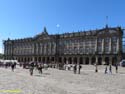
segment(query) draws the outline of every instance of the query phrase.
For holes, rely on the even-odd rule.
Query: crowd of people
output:
[[[54,64],[50,64],[38,62],[31,62],[27,63],[20,63],[20,67],[21,67],[25,68],[23,69],[28,68],[31,76],[33,75],[34,68],[35,69],[37,69],[40,75],[41,74],[43,73],[43,68],[47,70],[49,67],[52,68],[58,68],[60,70],[73,70],[73,73],[76,74],[76,73],[80,74],[82,67],[82,65],[80,64],[64,64],[60,63]],[[17,63],[15,62],[8,62],[6,63],[0,62],[0,67],[1,67],[9,68],[9,66],[14,73],[14,69],[16,68]],[[112,74],[112,66],[110,63],[109,65],[105,65],[105,71],[104,72],[105,74],[110,73]],[[99,68],[98,70],[98,64],[95,63],[95,72],[98,72]],[[118,64],[115,64],[115,68],[117,74],[118,72]]]
[[[48,69],[48,66],[45,66],[45,63],[44,65],[41,63],[36,63],[36,64],[32,62],[32,63],[29,64],[29,69],[31,77],[33,74],[34,68],[36,68],[38,70],[39,74],[42,74],[42,70],[43,68]]]
[[[110,65],[105,65],[105,69],[104,73],[107,74],[108,73],[112,74],[112,66],[114,66],[117,74],[118,72],[118,66],[120,66],[116,63],[115,65],[109,64]],[[98,72],[98,66],[99,65],[95,64],[95,72]]]
[[[17,63],[15,62],[9,62],[3,63],[5,62],[0,62],[0,67],[8,68],[12,68],[11,69],[14,73],[14,69],[16,68]]]

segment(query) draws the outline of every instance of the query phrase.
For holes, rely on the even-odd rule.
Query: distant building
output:
[[[4,41],[4,58],[7,59],[15,59],[19,61],[20,62],[28,62],[32,61],[46,63],[63,63],[76,64],[74,63],[81,64],[92,64],[96,63],[101,64],[107,64],[111,63],[114,64],[118,62],[122,59],[122,38],[123,32],[121,28],[122,27],[109,28],[111,27],[106,26],[105,28],[97,30],[85,31],[76,32],[70,33],[59,34],[51,35],[48,34],[46,28],[44,28],[43,32],[31,38],[27,38],[21,39],[11,40],[9,39]]]

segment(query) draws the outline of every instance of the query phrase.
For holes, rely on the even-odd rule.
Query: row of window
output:
[[[59,49],[62,49],[62,48],[68,50],[66,49],[78,50],[86,48],[88,49],[88,48],[90,49],[95,48],[96,44],[96,39],[87,39],[85,40],[68,40],[60,41],[59,44]],[[50,43],[41,43],[38,45],[39,44],[35,44],[36,45],[35,52],[38,53],[43,54],[52,53],[54,52],[55,54],[55,50],[52,49],[56,49],[56,43],[52,42],[48,42]],[[33,54],[34,52],[34,44],[29,43],[28,44],[24,43],[26,44],[20,44],[20,45],[18,44],[14,46],[14,47],[15,51],[14,49],[14,54]],[[104,48],[107,53],[109,50],[110,41],[112,40],[113,47],[115,45],[117,45],[118,38],[117,37],[113,37],[111,38],[105,38],[104,41],[106,42],[105,44],[105,48]],[[102,50],[102,41],[103,39],[102,38],[98,38],[97,43],[98,41],[98,51],[101,52]],[[12,47],[7,46],[9,47],[5,49],[5,54],[12,54],[13,52],[11,51],[13,51]],[[112,49],[116,52],[117,51],[116,47],[115,47]],[[52,50],[47,50],[50,49]],[[65,54],[64,50],[63,51]],[[63,50],[59,50],[61,51]]]

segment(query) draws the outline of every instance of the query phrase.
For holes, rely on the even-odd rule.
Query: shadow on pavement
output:
[[[44,77],[42,74],[40,75],[33,75],[39,77]]]
[[[33,76],[41,77],[45,77],[45,75],[50,75],[50,73],[44,73],[36,75]]]
[[[119,72],[119,74],[121,74],[125,75],[125,72]]]
[[[50,73],[42,73],[45,75],[50,75]]]

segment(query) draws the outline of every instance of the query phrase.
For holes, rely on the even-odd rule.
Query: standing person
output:
[[[63,68],[65,71],[66,69],[66,65],[64,63]]]
[[[109,67],[109,71],[112,75],[112,65],[110,63]]]
[[[95,72],[98,72],[98,66],[96,62],[95,65]]]
[[[21,62],[20,65],[19,63],[20,67],[22,66]]]
[[[35,67],[37,67],[35,69],[39,71],[38,67],[39,69],[39,63],[35,63]]]
[[[38,67],[39,73],[42,74],[42,64],[39,64]]]
[[[33,61],[30,65],[30,68],[29,72],[30,70],[30,74],[32,77],[34,68],[34,64]]]
[[[80,71],[82,67],[79,63],[78,70],[78,74],[80,74]]]
[[[12,71],[14,72],[15,65],[12,63],[11,66]]]
[[[45,69],[47,70],[48,69],[48,65],[46,64],[44,64]]]
[[[67,67],[68,65],[68,70],[70,70],[70,65],[68,63]]]
[[[118,72],[118,63],[115,64],[116,72],[117,74]]]
[[[105,70],[105,74],[107,74],[107,66],[106,64]]]
[[[74,72],[75,75],[77,70],[77,65],[75,64],[73,68]]]
[[[16,68],[17,63],[15,61],[14,64],[14,68]]]
[[[26,68],[26,64],[24,62],[23,65],[23,69]]]
[[[6,62],[5,64],[5,68],[9,67],[8,66]]]

